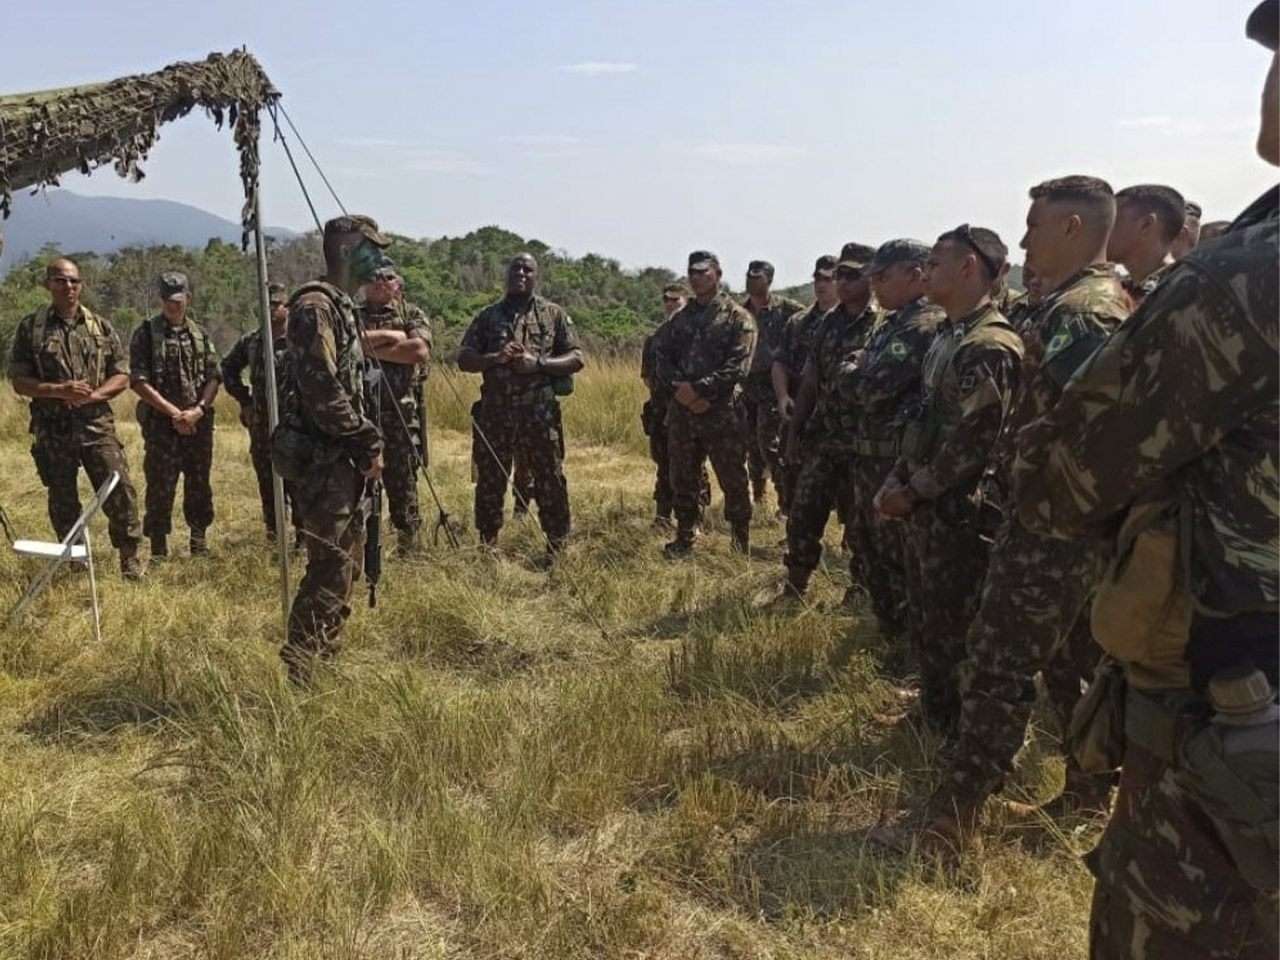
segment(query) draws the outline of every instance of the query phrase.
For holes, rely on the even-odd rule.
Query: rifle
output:
[[[430,466],[426,401],[425,394],[425,374],[420,374],[415,381],[414,396],[417,413],[417,419],[420,465],[424,470]]]
[[[366,521],[364,552],[364,573],[369,589],[369,605],[371,609],[376,608],[378,584],[382,573],[382,544],[381,540],[383,485],[379,479],[366,482],[366,491],[372,502],[371,511]]]

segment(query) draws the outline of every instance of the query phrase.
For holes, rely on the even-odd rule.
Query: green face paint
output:
[[[362,284],[372,281],[377,270],[386,263],[386,259],[381,248],[366,238],[362,238],[360,242],[347,252],[347,259],[352,275]]]

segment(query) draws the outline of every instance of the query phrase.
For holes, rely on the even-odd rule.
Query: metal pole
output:
[[[269,299],[266,254],[262,225],[260,196],[255,192],[254,227],[261,319],[262,352],[267,395],[269,434],[273,435],[279,420],[279,411]],[[291,601],[291,591],[289,561],[289,542],[286,537],[287,522],[283,480],[273,467],[272,479],[275,509],[275,523],[280,574],[282,613],[286,631]]]

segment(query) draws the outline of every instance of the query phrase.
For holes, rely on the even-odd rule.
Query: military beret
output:
[[[829,279],[834,277],[835,271],[837,267],[837,258],[830,254],[819,256],[815,262],[813,275],[815,279],[820,277]]]
[[[715,254],[704,250],[699,250],[691,253],[688,258],[688,269],[700,271],[712,268],[720,269],[720,262]]]
[[[181,300],[191,291],[187,276],[180,272],[169,272],[161,275],[158,284],[160,297],[165,300]]]
[[[868,275],[873,275],[898,263],[923,264],[928,260],[931,250],[930,246],[918,240],[907,238],[900,238],[885,242],[876,251],[871,261],[863,270]]]
[[[747,273],[747,277],[758,276],[762,276],[767,277],[770,281],[774,278],[775,269],[773,264],[767,261],[761,260],[753,260],[748,264]]]
[[[1246,36],[1275,52],[1280,48],[1280,0],[1264,0],[1253,11],[1246,22]]]
[[[268,298],[270,303],[283,303],[288,301],[288,293],[287,288],[283,283],[275,282],[268,283]]]
[[[838,267],[851,267],[861,270],[872,260],[876,252],[875,248],[867,245],[855,242],[850,242],[843,245],[838,262]]]
[[[324,237],[328,238],[337,235],[359,233],[376,245],[384,248],[390,246],[392,241],[380,231],[377,223],[373,218],[363,215],[356,214],[342,216],[331,219],[324,224]]]

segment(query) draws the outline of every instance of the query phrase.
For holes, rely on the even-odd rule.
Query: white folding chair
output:
[[[48,585],[61,565],[68,562],[83,562],[87,565],[92,603],[95,642],[101,642],[99,605],[96,587],[96,577],[90,539],[90,522],[119,483],[121,475],[113,470],[96,492],[61,542],[48,542],[28,540],[15,540],[13,550],[20,555],[49,561],[40,574],[28,587],[8,618],[10,628],[19,622],[30,605]]]

